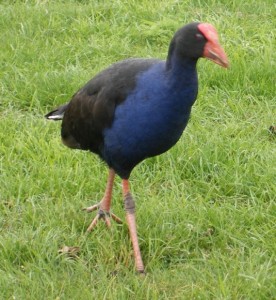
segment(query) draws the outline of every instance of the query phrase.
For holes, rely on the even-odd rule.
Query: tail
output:
[[[46,120],[47,119],[56,121],[61,120],[63,119],[64,113],[66,110],[68,106],[68,103],[65,104],[52,111],[45,115]]]

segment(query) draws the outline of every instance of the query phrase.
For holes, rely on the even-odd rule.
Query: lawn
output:
[[[224,1],[213,0],[179,1],[174,0],[56,1],[14,1],[2,0],[0,6],[1,49],[0,58],[0,291],[0,299],[276,299],[276,202],[276,159],[275,134],[267,129],[276,124],[275,78],[276,56],[276,6],[273,0]],[[105,187],[107,168],[97,157],[87,152],[72,151],[60,143],[60,123],[46,121],[43,116],[51,109],[69,100],[76,90],[98,72],[112,63],[130,57],[155,57],[165,59],[171,37],[179,27],[191,21],[202,21],[212,23],[220,33],[220,41],[229,57],[231,66],[228,71],[206,60],[200,60],[198,67],[200,89],[190,122],[178,144],[166,154],[144,161],[132,172],[131,185],[136,200],[139,240],[147,274],[143,277],[136,275],[127,226],[113,223],[110,231],[101,222],[90,235],[85,232],[94,215],[85,213],[81,209],[100,200]],[[117,177],[112,210],[124,220],[124,213],[120,182]],[[74,259],[57,251],[65,245],[80,247],[80,251]]]

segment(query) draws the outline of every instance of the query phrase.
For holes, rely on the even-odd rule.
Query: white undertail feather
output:
[[[63,115],[65,114],[59,114],[57,115],[51,115],[46,117],[47,119],[54,120],[62,120],[63,119]]]
[[[65,112],[68,105],[69,104],[65,104],[61,106],[45,115],[45,118],[50,120],[59,121],[57,120],[62,120]]]

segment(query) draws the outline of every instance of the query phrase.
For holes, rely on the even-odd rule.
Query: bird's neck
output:
[[[180,75],[184,73],[195,73],[196,71],[196,67],[197,61],[198,59],[191,58],[187,57],[180,57],[176,52],[170,53],[170,51],[167,59],[166,62],[166,70],[174,75]]]
[[[166,67],[167,81],[171,90],[179,95],[183,95],[183,99],[184,99],[187,106],[192,106],[195,100],[197,95],[198,85],[198,81],[196,67],[197,60],[195,59],[179,57],[174,53],[169,56],[166,62]]]

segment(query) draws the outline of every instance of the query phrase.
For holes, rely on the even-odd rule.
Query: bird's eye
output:
[[[200,40],[204,40],[205,38],[202,34],[198,33],[195,34],[196,39]]]

